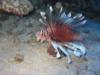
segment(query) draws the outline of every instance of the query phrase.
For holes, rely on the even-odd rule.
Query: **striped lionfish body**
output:
[[[63,8],[62,6],[61,8],[58,15],[55,17],[57,18],[53,17],[53,9],[50,5],[49,10],[49,15],[44,12],[40,12],[42,18],[39,19],[39,20],[44,26],[40,31],[36,33],[36,37],[38,42],[39,40],[43,42],[44,41],[48,41],[48,53],[51,55],[58,57],[58,58],[61,57],[62,54],[59,51],[59,50],[68,57],[68,63],[72,62],[71,61],[69,54],[70,53],[72,53],[77,56],[80,56],[85,54],[85,50],[84,46],[80,44],[81,45],[78,45],[70,42],[82,40],[82,37],[77,33],[76,33],[73,31],[75,27],[76,27],[80,26],[86,23],[86,20],[83,18],[85,18],[82,14],[78,14],[74,16],[71,15],[71,12],[69,12],[66,16],[66,13],[62,10]],[[78,47],[78,51],[77,49]]]
[[[58,25],[52,25],[47,27],[39,33],[37,33],[41,35],[40,39],[43,40],[41,39],[48,40],[49,39],[54,40],[60,42],[68,42],[77,40],[81,40],[81,37],[77,34],[73,32],[69,26],[65,25],[61,25],[57,24]]]

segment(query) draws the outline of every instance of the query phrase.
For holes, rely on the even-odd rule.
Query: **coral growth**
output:
[[[22,16],[23,15],[27,15],[29,12],[33,10],[33,7],[31,3],[27,0],[0,0],[0,10],[3,11],[10,13],[14,13],[13,14]]]

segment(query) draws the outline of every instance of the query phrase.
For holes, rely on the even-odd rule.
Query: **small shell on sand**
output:
[[[24,55],[18,54],[17,53],[15,57],[14,58],[14,59],[16,63],[20,63],[24,61]]]

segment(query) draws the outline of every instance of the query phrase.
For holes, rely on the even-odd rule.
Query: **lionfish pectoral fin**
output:
[[[56,58],[60,58],[61,56],[59,50],[58,51],[59,44],[53,41],[51,43],[53,47],[56,51],[57,52],[56,57]]]
[[[73,43],[69,43],[65,45],[74,51],[73,52],[74,55],[79,57],[85,55],[86,53],[86,49],[82,43],[77,43],[71,42]]]
[[[72,61],[70,55],[66,50],[67,49],[63,48],[60,44],[59,46],[59,49],[67,56],[68,60],[68,64],[72,63]]]

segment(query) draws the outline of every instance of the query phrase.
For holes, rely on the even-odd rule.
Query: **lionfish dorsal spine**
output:
[[[77,27],[85,24],[87,21],[85,18],[85,15],[84,17],[82,13],[77,13],[79,14],[73,15],[70,11],[67,15],[65,11],[63,11],[63,7],[60,8],[58,15],[54,16],[53,17],[53,12],[54,10],[52,6],[49,6],[49,13],[47,13],[43,11],[40,12],[41,17],[42,18],[38,20],[43,24],[48,26],[53,24],[51,23],[54,22],[55,22],[54,26],[55,24],[56,26],[56,22],[57,22],[67,25],[69,25],[73,27]],[[56,17],[58,18],[53,18]]]
[[[65,24],[71,25],[73,27],[77,27],[85,24],[87,21],[85,18],[85,16],[84,16],[80,13],[79,13],[74,16],[73,17],[70,11],[67,16],[65,12],[63,12],[60,17],[60,20]]]

